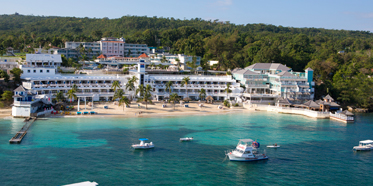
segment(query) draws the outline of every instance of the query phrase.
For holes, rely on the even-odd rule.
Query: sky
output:
[[[230,0],[156,0],[84,0],[86,1],[74,0],[46,1],[45,0],[1,0],[0,14],[13,14],[17,12],[23,15],[33,15],[56,16],[101,18],[106,17],[111,18],[118,18],[128,15],[154,17],[152,16],[181,19],[201,18],[207,20],[212,20],[229,21],[236,24],[248,24],[259,23],[270,24],[278,26],[295,27],[301,28],[306,27],[333,29],[373,31],[373,0],[307,0]]]

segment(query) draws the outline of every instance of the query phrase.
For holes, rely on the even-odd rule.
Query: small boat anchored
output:
[[[232,161],[255,161],[264,160],[268,159],[268,155],[267,157],[265,153],[260,153],[258,149],[260,146],[260,144],[258,142],[254,141],[251,139],[240,139],[240,140],[236,148],[236,149],[226,153],[226,156],[228,156],[231,162]]]
[[[279,148],[280,146],[276,144],[278,143],[276,143],[272,145],[268,145],[267,148]]]
[[[184,138],[180,138],[180,140],[181,142],[186,141],[192,141],[193,139],[193,137],[188,137]]]
[[[152,142],[148,143],[145,143],[145,141],[149,140],[146,138],[140,138],[139,141],[140,139],[140,144],[134,144],[131,146],[135,149],[147,149],[154,148],[154,144]]]
[[[373,150],[373,140],[363,140],[365,141],[360,141],[359,144],[359,146],[355,146],[354,145],[353,150],[360,151],[366,151]]]

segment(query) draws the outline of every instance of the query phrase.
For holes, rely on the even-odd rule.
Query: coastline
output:
[[[179,104],[175,104],[175,110],[172,104],[167,103],[165,109],[161,106],[165,104],[162,102],[154,102],[154,104],[148,104],[147,109],[145,104],[137,103],[135,102],[130,104],[130,108],[123,108],[123,106],[114,105],[114,102],[100,103],[95,103],[92,110],[91,106],[80,105],[80,112],[86,112],[94,111],[99,114],[76,115],[77,109],[77,105],[73,105],[75,109],[68,112],[75,113],[68,115],[57,113],[59,114],[49,114],[43,118],[52,118],[85,117],[103,117],[126,118],[134,118],[138,117],[142,118],[159,117],[177,117],[182,116],[205,115],[228,114],[234,113],[247,112],[252,112],[253,110],[246,109],[242,107],[237,107],[229,108],[223,107],[222,109],[218,109],[218,106],[223,104],[219,102],[211,104],[207,104],[202,102],[204,106],[201,108],[198,106],[201,102],[194,101],[189,103],[185,103],[190,107],[185,107]],[[0,118],[11,117],[12,109],[0,109]],[[104,106],[108,106],[108,109],[104,109]]]

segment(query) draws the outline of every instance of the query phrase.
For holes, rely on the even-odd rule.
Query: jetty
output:
[[[29,117],[24,120],[25,124],[24,125],[20,130],[20,131],[16,133],[14,137],[13,137],[8,141],[11,143],[21,143],[21,142],[23,138],[27,133],[27,132],[30,127],[34,122],[37,118],[35,117]]]

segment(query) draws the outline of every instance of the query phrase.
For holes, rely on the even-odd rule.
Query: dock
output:
[[[35,117],[31,117],[33,118],[26,118],[24,122],[27,122],[24,125],[20,130],[20,131],[16,133],[14,137],[13,137],[8,141],[11,143],[21,143],[21,142],[23,138],[27,133],[27,132],[30,127],[34,122],[37,118]]]

